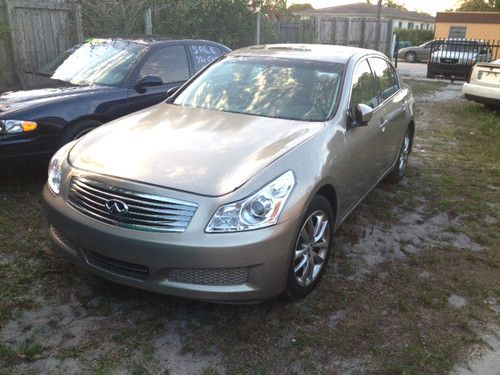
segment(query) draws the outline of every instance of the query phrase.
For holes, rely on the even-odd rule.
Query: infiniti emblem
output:
[[[128,212],[129,208],[127,204],[122,201],[114,199],[113,199],[106,202],[105,206],[109,213],[110,213],[114,215],[122,215]]]

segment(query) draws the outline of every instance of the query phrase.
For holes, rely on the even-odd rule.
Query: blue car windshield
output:
[[[71,83],[75,85],[96,85],[117,86],[121,84],[140,57],[145,47],[138,43],[120,40],[92,40],[77,46],[67,51],[55,59],[41,67],[37,73],[55,79]]]
[[[324,121],[332,116],[339,99],[344,68],[344,64],[282,58],[250,57],[228,57],[212,65],[184,89],[173,102],[178,105],[202,108],[276,118],[309,121]]]

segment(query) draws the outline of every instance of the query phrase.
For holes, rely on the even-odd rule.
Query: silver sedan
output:
[[[405,173],[415,131],[413,94],[401,81],[389,60],[377,51],[340,46],[287,44],[259,46],[237,50],[213,63],[184,85],[167,101],[104,125],[57,151],[50,164],[48,182],[43,192],[51,238],[58,249],[73,262],[109,280],[135,287],[188,298],[225,302],[256,302],[283,294],[295,300],[305,297],[317,286],[324,273],[332,248],[335,231],[363,198],[383,179],[397,183]]]

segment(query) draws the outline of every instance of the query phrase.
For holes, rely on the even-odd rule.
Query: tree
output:
[[[288,11],[291,12],[297,12],[309,10],[314,10],[313,6],[311,4],[307,3],[302,3],[304,4],[293,4],[288,7]]]
[[[384,2],[384,6],[392,8],[399,9],[397,10],[407,11],[406,7],[393,0],[387,0]]]
[[[455,11],[484,11],[489,12],[500,11],[500,0],[462,0],[459,6]]]

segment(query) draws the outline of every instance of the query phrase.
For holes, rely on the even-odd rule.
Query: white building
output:
[[[393,28],[426,30],[435,30],[435,17],[425,13],[410,11],[404,11],[394,8],[382,6],[381,18],[385,20],[392,20],[392,24]],[[296,12],[297,15],[305,16],[358,18],[361,17],[376,18],[377,14],[377,5],[371,4],[364,2],[317,9]]]

